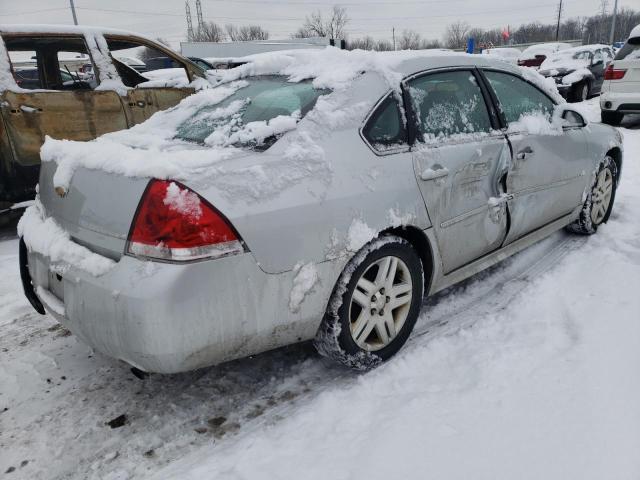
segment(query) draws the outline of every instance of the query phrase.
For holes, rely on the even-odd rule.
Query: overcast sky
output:
[[[338,3],[345,7],[351,20],[347,29],[350,37],[360,37],[368,34],[376,38],[391,38],[391,29],[395,26],[397,32],[407,29],[417,30],[425,39],[441,38],[447,25],[459,19],[483,28],[514,26],[530,21],[555,22],[558,0],[533,0],[516,2],[512,0],[348,0]],[[79,23],[120,28],[142,33],[152,37],[164,37],[176,48],[186,35],[185,0],[75,0]],[[201,0],[204,19],[224,24],[259,24],[270,32],[272,39],[286,38],[304,22],[305,15],[318,9],[328,12],[335,1],[309,0]],[[0,23],[38,23],[73,24],[68,0],[0,0]],[[563,0],[563,17],[591,15],[599,11],[601,0]],[[619,0],[619,7],[639,8],[639,0]],[[194,24],[196,20],[195,0],[190,1]],[[615,0],[609,0],[610,10]]]

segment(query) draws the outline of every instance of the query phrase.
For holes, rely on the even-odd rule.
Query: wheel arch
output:
[[[380,232],[380,235],[394,235],[404,239],[411,244],[420,258],[422,263],[424,275],[424,292],[426,293],[430,291],[434,277],[434,269],[435,261],[433,248],[426,234],[420,228],[410,225],[405,226],[391,227]]]
[[[618,184],[621,172],[622,166],[622,150],[618,147],[614,147],[607,151],[606,156],[612,157],[616,165],[616,184]]]

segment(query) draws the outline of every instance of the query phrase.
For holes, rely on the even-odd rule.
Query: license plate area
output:
[[[64,300],[64,284],[63,277],[58,273],[50,270],[48,273],[48,284],[50,293],[54,295],[57,299],[63,302]]]

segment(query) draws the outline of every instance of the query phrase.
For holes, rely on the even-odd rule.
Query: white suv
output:
[[[600,100],[602,122],[612,125],[619,125],[624,115],[628,113],[640,113],[640,24],[633,29],[627,42],[619,51],[606,70]]]

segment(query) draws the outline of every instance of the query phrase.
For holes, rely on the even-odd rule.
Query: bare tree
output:
[[[376,50],[376,43],[374,39],[370,36],[364,36],[366,37],[354,39],[347,42],[347,50],[354,50],[358,49],[365,50]]]
[[[198,29],[194,32],[193,41],[198,42],[220,42],[225,40],[225,33],[223,28],[217,24],[209,21],[210,22],[205,22],[197,28]]]
[[[459,20],[449,25],[446,30],[444,40],[445,45],[449,48],[463,48],[465,45],[468,33],[471,27],[467,22]]]
[[[232,24],[227,24],[225,27],[226,34],[230,41],[236,41],[268,40],[269,36],[269,33],[261,27],[257,25],[247,25],[238,27]]]
[[[332,9],[330,17],[325,18],[320,10],[317,11],[306,17],[304,25],[291,35],[294,38],[323,37],[337,39],[346,39],[346,27],[349,21],[346,9],[335,4]]]
[[[400,36],[397,41],[398,48],[401,50],[413,50],[420,49],[421,45],[421,38],[419,34],[413,30],[405,29]]]
[[[437,39],[431,40],[426,40],[426,39],[422,41],[420,49],[438,49],[443,48],[442,44],[439,39],[438,41]]]

